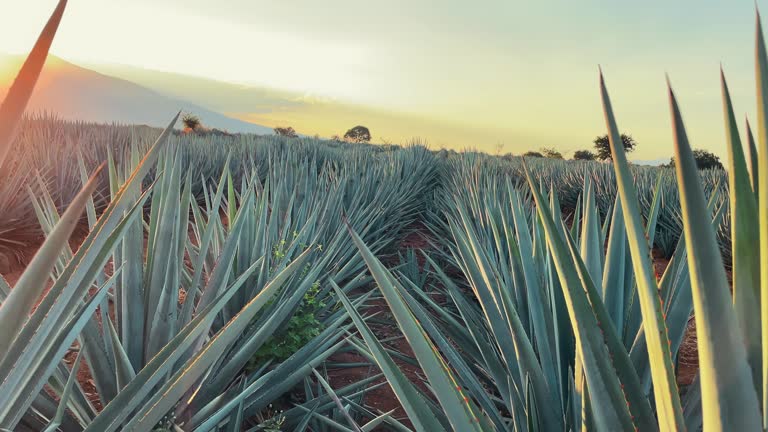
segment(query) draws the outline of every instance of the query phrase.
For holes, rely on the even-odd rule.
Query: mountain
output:
[[[55,113],[62,118],[101,122],[113,122],[129,124],[143,124],[160,127],[166,126],[168,121],[180,110],[191,112],[200,117],[206,127],[222,129],[232,132],[245,132],[261,134],[273,134],[271,128],[229,117],[199,104],[187,101],[181,93],[170,95],[164,94],[127,80],[110,76],[72,64],[54,56],[49,56],[29,104],[28,111],[47,111]],[[10,79],[21,65],[22,59],[17,57],[0,57],[0,100],[4,97],[10,84]]]
[[[266,113],[294,109],[308,102],[315,102],[306,98],[303,94],[264,87],[237,84],[183,74],[146,69],[128,65],[108,64],[84,64],[90,69],[111,76],[126,80],[171,97],[187,100],[194,103],[201,104],[223,113],[248,114]]]
[[[144,124],[162,128],[179,109],[198,115],[205,126],[236,132],[250,132],[260,134],[273,134],[272,126],[292,126],[301,134],[326,136],[341,135],[353,125],[363,124],[373,132],[375,142],[409,143],[415,139],[436,148],[461,148],[458,143],[471,143],[462,147],[466,149],[485,143],[498,143],[501,138],[510,143],[530,143],[532,136],[503,128],[479,128],[441,119],[435,119],[412,113],[351,104],[330,98],[251,85],[236,84],[201,77],[116,64],[83,64],[79,66],[50,55],[30,103],[30,111],[53,111],[63,118],[129,124]],[[0,100],[21,65],[22,57],[4,57],[0,53]],[[669,158],[650,160],[631,160],[635,164],[656,166],[668,163]],[[524,151],[523,145],[509,149],[516,153]]]

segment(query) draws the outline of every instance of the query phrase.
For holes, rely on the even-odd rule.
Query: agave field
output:
[[[28,188],[32,188],[32,195],[40,193],[39,184],[44,184],[58,209],[64,209],[82,186],[82,166],[91,171],[112,156],[117,162],[129,158],[132,151],[145,152],[162,131],[143,126],[105,125],[67,122],[45,114],[22,119],[17,138],[8,161],[9,175],[0,187],[0,223],[3,227],[0,243],[0,252],[11,256],[25,248],[28,239],[35,239],[41,234]],[[350,152],[363,163],[372,155],[378,160],[386,154],[400,151],[399,147],[384,148],[365,144],[350,144],[306,138],[291,140],[275,136],[242,135],[235,137],[176,135],[184,169],[193,178],[192,193],[202,201],[204,184],[211,184],[220,176],[222,167],[228,166],[235,181],[239,182],[246,165],[264,179],[270,169],[269,160],[276,155],[286,153],[296,160],[308,159],[320,169],[326,162],[342,162],[350,158]],[[559,195],[563,213],[570,218],[580,207],[584,184],[588,180],[593,187],[596,206],[602,221],[612,212],[617,191],[614,171],[612,165],[592,162],[531,159],[526,164],[536,178],[546,179],[546,185]],[[653,245],[662,257],[671,258],[683,229],[678,190],[673,169],[641,166],[631,166],[643,216],[648,218],[654,198],[659,199],[655,238]],[[460,182],[464,176],[481,175],[489,184],[501,177],[518,186],[526,182],[521,158],[508,160],[479,153],[450,154],[444,151],[433,151],[434,160],[424,176],[431,175],[430,170],[439,165],[441,171],[462,173],[450,177],[454,188],[465,188]],[[706,195],[717,194],[716,205],[728,215],[728,185],[726,172],[719,170],[703,170],[700,174]],[[729,217],[724,217],[718,227],[718,236],[724,256],[729,260],[730,246]],[[109,181],[106,172],[101,175],[94,198],[97,208],[105,207],[109,193]]]
[[[389,148],[298,138],[184,135],[174,131],[178,115],[162,130],[145,127],[64,122],[50,116],[22,115],[67,3],[61,0],[0,109],[0,248],[11,270],[0,281],[0,429],[18,431],[591,431],[760,431],[768,429],[768,328],[761,315],[768,312],[768,89],[768,60],[758,17],[756,34],[757,139],[738,131],[724,74],[722,80],[725,139],[729,148],[728,171],[698,172],[674,92],[669,88],[676,168],[631,167],[626,158],[603,74],[598,82],[614,163],[505,160],[478,153],[447,154],[416,145]],[[679,386],[681,349],[691,317],[695,317],[697,369],[694,379]],[[370,395],[385,393],[393,409],[381,410]],[[669,258],[666,266],[653,266],[658,256]]]

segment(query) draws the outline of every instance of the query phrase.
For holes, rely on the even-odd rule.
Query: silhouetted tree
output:
[[[710,169],[724,169],[724,168],[718,156],[708,151],[700,149],[697,149],[693,151],[694,159],[699,170]],[[671,167],[675,167],[675,158],[671,157],[670,162],[665,166]]]
[[[359,143],[370,142],[371,138],[371,134],[368,128],[358,125],[348,130],[344,135],[344,139],[348,141]]]
[[[579,150],[575,152],[574,151],[573,158],[575,160],[586,160],[590,161],[595,160],[595,154],[588,150]]]
[[[275,127],[273,130],[276,135],[281,136],[287,137],[294,138],[298,136],[294,128],[290,127]]]
[[[182,122],[185,126],[185,128],[194,131],[202,126],[200,119],[196,116],[190,113],[186,113],[182,118]]]
[[[607,134],[596,138],[593,143],[596,150],[596,155],[597,159],[602,160],[612,159],[609,139]],[[625,152],[632,152],[638,144],[630,135],[625,134],[621,134],[621,138]]]
[[[528,151],[522,155],[524,156],[522,157],[537,158],[544,158],[544,156],[542,153],[534,151]]]
[[[553,148],[541,148],[541,153],[544,157],[554,159],[563,159],[563,157],[561,153]]]

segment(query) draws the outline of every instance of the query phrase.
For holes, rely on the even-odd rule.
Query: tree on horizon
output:
[[[295,128],[288,126],[290,127],[275,127],[273,130],[276,135],[281,136],[292,138],[299,137],[294,129]]]
[[[554,148],[541,148],[541,153],[544,157],[552,159],[563,159],[563,157],[562,153],[558,151]]]
[[[573,159],[576,160],[582,160],[591,161],[595,160],[596,156],[594,153],[588,150],[577,150],[573,155]]]
[[[182,118],[182,123],[184,124],[185,128],[190,130],[195,131],[203,125],[199,117],[191,113],[186,113]]]
[[[371,138],[371,134],[368,128],[364,126],[358,125],[348,130],[344,135],[344,140],[359,143],[370,142]]]
[[[544,158],[544,156],[542,153],[535,151],[527,151],[522,155],[523,157],[540,158]]]
[[[596,153],[596,158],[599,160],[612,160],[612,157],[608,135],[607,134],[602,136],[598,136],[593,142]],[[637,145],[637,142],[633,139],[631,135],[625,134],[621,134],[621,139],[625,152],[632,152]]]
[[[725,169],[719,157],[713,153],[702,149],[694,149],[693,152],[694,159],[699,170],[710,169]],[[669,163],[664,166],[675,168],[675,158],[671,157]]]

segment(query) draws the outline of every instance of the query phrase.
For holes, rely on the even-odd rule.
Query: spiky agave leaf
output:
[[[99,168],[91,177],[88,182],[68,208],[31,261],[0,309],[0,340],[0,346],[9,348],[23,327],[27,316],[45,288],[45,284],[62,250],[67,247],[69,238],[80,219],[87,203],[98,182]],[[5,360],[6,349],[0,359]]]
[[[762,335],[760,303],[760,251],[754,249],[754,239],[760,235],[759,230],[757,204],[750,179],[747,164],[738,131],[729,92],[724,73],[721,68],[721,82],[723,105],[728,146],[729,162],[729,190],[731,221],[733,296],[734,310],[743,334],[756,392],[762,392]]]
[[[598,427],[607,430],[635,430],[621,388],[621,384],[615,373],[607,352],[600,327],[591,309],[568,249],[559,232],[543,197],[530,174],[528,178],[546,234],[546,238],[554,259],[576,339],[577,354],[583,363],[585,379],[588,385],[596,422]]]
[[[681,199],[695,311],[700,368],[703,420],[704,429],[709,431],[748,430],[758,430],[762,427],[759,407],[741,331],[732,307],[727,280],[715,235],[706,219],[699,217],[706,212],[706,201],[699,181],[697,169],[674,94],[670,86],[669,94],[675,140],[676,170],[681,192]]]
[[[758,143],[758,150],[751,152],[753,171],[754,190],[757,196],[760,230],[759,236],[760,252],[760,257],[768,257],[768,60],[759,11],[756,17],[756,31],[755,60],[756,64]],[[768,318],[768,275],[768,266],[761,264],[760,279],[760,291],[762,326],[762,395],[763,429],[768,428],[768,396]],[[754,173],[754,159],[757,159],[757,174]]]
[[[351,236],[383,293],[390,307],[424,371],[433,389],[434,394],[440,403],[452,427],[457,430],[476,431],[488,430],[485,420],[481,418],[476,406],[463,395],[461,389],[456,387],[456,382],[449,370],[445,368],[443,359],[438,356],[434,346],[415,319],[395,287],[394,280],[374,256],[356,233],[350,229]]]
[[[3,168],[3,164],[16,136],[17,128],[44,64],[65,9],[68,0],[60,0],[37,40],[35,45],[26,59],[13,84],[9,89],[4,100],[0,106],[0,168]]]
[[[632,259],[637,282],[639,298],[647,344],[652,379],[654,386],[654,394],[661,428],[667,430],[684,430],[684,421],[673,368],[667,327],[664,322],[657,284],[652,269],[650,251],[638,206],[637,194],[633,185],[630,171],[603,76],[601,71],[600,76],[600,88],[605,117],[622,206]]]
[[[358,329],[376,362],[387,378],[393,391],[414,425],[418,431],[442,431],[447,430],[440,422],[428,404],[425,398],[408,379],[398,367],[368,327],[363,318],[346,296],[338,287],[333,286],[339,298]]]

